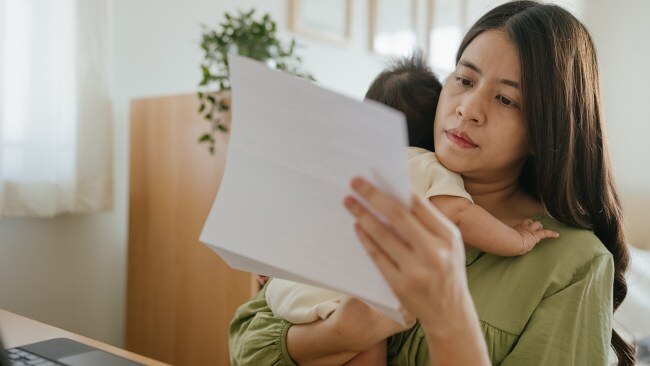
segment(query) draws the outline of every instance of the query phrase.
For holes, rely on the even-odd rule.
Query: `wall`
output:
[[[199,79],[200,52],[198,47],[201,23],[214,24],[226,10],[257,8],[271,13],[286,35],[287,0],[223,0],[219,1],[199,0],[186,1],[160,0],[112,0],[112,78],[113,82],[115,203],[112,212],[93,215],[44,219],[0,219],[0,307],[117,345],[123,343],[128,183],[128,103],[131,98],[193,92]],[[638,243],[650,236],[642,220],[646,204],[635,197],[648,197],[650,173],[639,161],[649,155],[643,140],[650,132],[650,120],[643,108],[646,85],[650,85],[650,78],[642,63],[650,58],[650,42],[638,42],[640,32],[650,33],[642,15],[650,13],[650,4],[642,0],[628,0],[626,9],[608,0],[563,0],[589,24],[600,51],[606,114],[610,123],[608,128],[617,176],[629,206],[633,208],[633,239]],[[298,39],[308,47],[302,50],[307,68],[312,71],[322,85],[360,99],[371,80],[381,69],[384,61],[367,53],[367,1],[355,0],[354,5],[354,43],[347,48]],[[472,20],[499,1],[469,0],[468,17]],[[630,58],[631,50],[638,53]]]
[[[647,38],[650,34],[650,24],[647,20],[647,16],[650,12],[650,2],[642,0],[627,0],[623,2],[614,2],[606,0],[588,0],[587,4],[589,9],[587,21],[597,47],[601,74],[603,106],[607,124],[607,131],[611,149],[613,169],[620,189],[627,221],[630,242],[637,246],[650,249],[650,225],[647,225],[648,209],[650,205],[650,146],[647,140],[650,135],[650,115],[647,111],[649,93],[650,77],[648,70],[648,61],[650,57],[650,43]]]
[[[116,344],[121,343],[124,314],[124,294],[125,272],[124,250],[125,244],[124,203],[116,204],[115,211],[109,213],[74,217],[66,216],[50,219],[4,219],[0,221],[0,304],[1,308],[83,334]]]

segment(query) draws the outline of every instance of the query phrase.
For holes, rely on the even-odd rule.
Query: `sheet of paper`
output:
[[[406,203],[410,195],[406,159],[407,134],[404,115],[373,101],[357,101],[322,88],[310,82],[267,68],[264,64],[238,56],[230,56],[233,119],[223,181],[200,238],[221,256],[233,268],[328,288],[358,297],[400,322],[399,302],[357,239],[353,227],[354,221],[342,204],[345,195],[350,193],[349,182],[353,176],[363,176]]]

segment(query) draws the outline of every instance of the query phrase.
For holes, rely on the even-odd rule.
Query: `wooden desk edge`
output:
[[[156,366],[169,366],[169,365],[101,342],[39,322],[35,320],[0,309],[0,329],[5,347],[10,348],[17,347],[54,338],[69,338],[88,345],[114,354],[145,365]]]

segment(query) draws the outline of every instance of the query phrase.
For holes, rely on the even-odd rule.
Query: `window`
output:
[[[107,83],[107,5],[105,0],[0,0],[0,78],[3,82],[0,86],[0,216],[50,216],[63,213],[92,212],[110,207],[111,198],[110,143],[110,108]]]

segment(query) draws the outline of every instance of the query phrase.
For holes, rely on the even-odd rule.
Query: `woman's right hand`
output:
[[[383,216],[386,222],[379,219],[369,210],[352,196],[346,197],[344,203],[349,212],[356,218],[355,229],[360,241],[406,309],[424,324],[433,324],[443,327],[453,320],[454,313],[459,307],[471,302],[466,279],[464,245],[458,228],[431,204],[413,195],[411,208],[405,206],[392,196],[379,190],[368,182],[360,178],[355,178],[351,184],[356,193],[360,195],[373,210]]]
[[[345,296],[342,300],[338,309],[327,319],[323,321],[329,324],[334,333],[338,334],[343,341],[343,345],[349,350],[358,351],[362,351],[366,350],[378,342],[400,332],[407,330],[415,324],[416,319],[405,312],[405,317],[406,325],[402,325],[356,298]]]
[[[378,218],[352,196],[346,197],[344,203],[349,212],[356,218],[355,229],[360,241],[406,309],[421,322],[426,337],[432,364],[490,365],[487,349],[467,283],[464,245],[458,228],[431,204],[416,196],[412,196],[412,207],[407,207],[389,194],[381,191],[361,178],[354,178],[351,183],[353,190],[364,199],[371,209],[383,216],[385,221]]]

